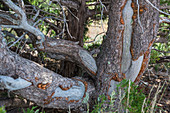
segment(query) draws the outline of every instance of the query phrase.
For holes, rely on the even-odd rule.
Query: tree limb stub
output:
[[[70,108],[76,108],[84,104],[82,102],[86,94],[88,94],[90,98],[90,96],[94,88],[94,86],[88,82],[85,82],[82,78],[76,79],[65,78],[60,75],[40,66],[40,65],[29,60],[23,58],[14,53],[9,50],[8,51],[2,43],[2,38],[0,38],[0,69],[0,81],[2,83],[0,87],[2,89],[4,88],[14,92],[16,94],[21,95],[21,96],[34,102],[38,105],[43,107],[54,108],[68,109],[70,105]],[[14,76],[19,78],[13,79]],[[26,85],[20,85],[22,84],[20,83],[24,84]],[[79,95],[80,96],[75,96],[75,95]]]
[[[61,55],[63,56],[59,57],[66,60],[70,60],[74,62],[75,62],[85,69],[90,75],[96,75],[97,69],[96,62],[89,52],[88,52],[78,45],[77,43],[70,41],[58,39],[46,39],[44,43],[44,49],[41,49],[41,51],[43,51],[47,52],[47,54],[51,57],[55,59],[60,58],[56,56]]]

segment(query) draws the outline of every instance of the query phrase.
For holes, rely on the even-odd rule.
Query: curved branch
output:
[[[75,62],[85,69],[88,73],[92,75],[96,75],[97,69],[96,62],[89,52],[88,52],[81,47],[75,42],[65,40],[55,39],[46,39],[44,43],[44,49],[39,49],[46,52],[48,52],[46,53],[50,56],[49,57],[56,59],[62,59],[69,60]]]
[[[43,67],[38,64],[31,61],[23,58],[14,53],[9,50],[8,51],[2,43],[2,38],[0,38],[0,85],[0,89],[9,89],[7,90],[12,91],[16,94],[20,95],[25,98],[35,102],[38,105],[43,107],[54,108],[60,108],[65,109],[72,108],[76,108],[83,104],[84,100],[87,102],[91,101],[86,99],[89,97],[91,98],[94,87],[90,82],[86,82],[84,79],[80,78],[76,78],[72,79],[68,78],[65,78],[60,75],[53,72]],[[13,79],[14,76],[19,78]]]

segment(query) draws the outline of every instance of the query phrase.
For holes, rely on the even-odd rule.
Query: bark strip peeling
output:
[[[134,61],[132,61],[132,58],[130,50],[131,43],[132,31],[132,17],[134,13],[132,8],[131,6],[132,0],[128,0],[126,4],[124,9],[123,10],[123,18],[125,25],[124,35],[123,42],[123,51],[122,60],[121,69],[124,74],[125,72],[126,78],[127,79],[131,79],[129,80],[134,81],[138,74],[140,70],[142,64],[143,58],[143,56],[141,56],[138,60]]]
[[[28,87],[32,85],[32,83],[25,80],[19,77],[20,78],[14,79],[11,77],[0,75],[0,89],[3,89],[1,90],[6,89],[9,91],[12,91],[22,89]]]
[[[131,45],[130,49],[132,57],[132,65],[133,63],[134,62],[138,62],[134,65],[138,66],[133,68],[134,69],[138,67],[138,69],[131,71],[133,73],[127,74],[129,77],[128,78],[133,81],[137,83],[138,83],[145,70],[146,69],[149,62],[151,48],[154,41],[154,39],[156,36],[158,26],[159,12],[158,12],[151,7],[146,2],[142,1],[140,1],[139,5],[139,9],[135,0],[131,0],[133,1],[131,5],[133,9],[134,13],[132,18],[133,20],[133,29],[132,36]],[[157,6],[159,2],[159,0],[154,0],[151,2]],[[131,74],[134,74],[135,70],[136,72],[138,71],[133,77],[130,77]],[[142,25],[144,31],[142,32],[141,28],[140,28]],[[137,18],[138,12],[140,17]],[[139,71],[139,69],[140,67],[140,71]],[[141,21],[140,23],[138,22]],[[137,76],[135,75],[137,74]],[[153,16],[150,16],[151,15]]]
[[[116,86],[115,85],[122,80],[126,77],[126,79],[130,79],[130,80],[134,81],[138,74],[140,70],[143,58],[144,57],[140,57],[137,61],[132,61],[132,58],[130,50],[132,33],[132,22],[133,10],[131,6],[132,0],[128,0],[124,6],[122,10],[123,10],[122,13],[123,22],[125,29],[124,27],[123,38],[123,48],[121,67],[122,75],[124,75],[125,76],[121,79],[116,79],[119,77],[115,77],[118,75],[116,75],[111,79],[110,83],[110,87],[108,91],[108,95],[112,93],[112,91],[116,89]],[[113,83],[114,85],[112,85]],[[114,80],[116,81],[113,81]]]
[[[149,44],[147,51],[144,53],[144,58],[143,59],[141,68],[139,73],[138,74],[138,75],[135,80],[134,82],[137,83],[139,82],[148,65],[150,56],[151,48],[154,41],[153,39]]]
[[[123,51],[122,58],[121,69],[123,73],[127,72],[127,71],[129,68],[131,64],[131,58],[130,47],[131,43],[132,27],[132,23],[133,9],[132,10],[131,5],[132,1],[130,0],[128,0],[126,6],[125,4],[125,8],[123,10],[123,19],[125,24],[124,24],[125,26],[123,38]]]
[[[59,87],[57,87],[53,93],[52,92],[51,96],[47,96],[49,97],[43,101],[45,101],[45,104],[50,104],[51,102],[57,100],[55,101],[61,100],[59,101],[64,100],[68,101],[68,104],[78,102],[84,98],[87,91],[87,84],[84,84],[84,82],[78,80],[78,81],[77,85],[70,88],[66,90],[64,90]]]

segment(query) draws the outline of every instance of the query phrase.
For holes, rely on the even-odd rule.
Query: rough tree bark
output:
[[[4,14],[3,17],[0,13],[0,23],[2,27],[9,27],[5,25],[16,25],[13,27],[25,30],[35,35],[37,39],[39,46],[39,51],[45,51],[53,57],[51,54],[58,54],[62,56],[61,58],[68,59],[81,65],[95,80],[94,84],[86,79],[81,77],[69,78],[65,78],[60,75],[49,70],[32,61],[23,58],[12,52],[7,48],[1,31],[0,36],[0,89],[7,89],[12,92],[25,98],[30,100],[43,107],[54,108],[68,109],[69,107],[75,109],[86,104],[84,102],[92,103],[92,95],[98,95],[103,94],[107,95],[108,99],[110,98],[109,96],[115,88],[116,84],[125,78],[133,81],[138,83],[148,64],[151,47],[154,41],[157,31],[159,19],[159,13],[144,0],[140,0],[139,3],[135,0],[111,0],[109,12],[109,21],[108,26],[107,35],[102,44],[101,51],[99,54],[97,61],[97,67],[95,61],[91,55],[85,50],[76,44],[70,41],[60,40],[53,40],[46,38],[39,30],[32,26],[27,23],[27,20],[25,15],[21,8],[20,8],[14,4],[13,5],[11,0],[3,0],[3,2],[9,6],[13,10],[21,16],[18,20],[10,14]],[[152,0],[152,2],[155,6],[159,6],[159,0]],[[89,99],[85,101],[88,97]]]

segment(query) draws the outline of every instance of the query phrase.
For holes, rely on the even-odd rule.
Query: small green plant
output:
[[[92,113],[99,113],[105,110],[104,106],[104,102],[105,103],[107,99],[105,95],[100,95],[97,99],[97,103],[98,104],[94,105],[94,111],[93,109]]]
[[[125,97],[123,98],[122,103],[126,110],[127,108],[129,112],[134,113],[140,113],[142,110],[142,106],[144,101],[146,97],[142,92],[143,91],[139,90],[137,85],[136,85],[132,82],[128,80],[124,80],[118,84],[117,88],[120,89],[120,88],[123,89],[124,93],[125,93]],[[145,107],[144,110],[145,111],[149,108],[147,107]],[[148,102],[149,104],[149,101]]]
[[[23,108],[23,111],[24,113],[45,113],[45,112],[39,112],[39,109],[36,109],[37,108],[37,106],[33,106],[31,109],[30,108],[27,108],[27,111],[24,110]],[[35,110],[36,109],[36,110]]]
[[[0,113],[6,113],[5,107],[3,106],[1,107],[0,108]]]
[[[104,112],[111,113],[127,112],[130,113],[151,113],[155,112],[157,108],[158,108],[157,103],[159,103],[162,98],[163,95],[166,88],[166,87],[164,88],[166,81],[164,83],[161,88],[161,82],[158,87],[156,93],[155,91],[154,97],[151,101],[151,98],[150,97],[153,90],[154,86],[152,87],[148,96],[148,98],[140,89],[139,91],[139,86],[129,80],[122,80],[117,86],[117,92],[113,91],[111,95],[110,96],[110,100],[108,101],[107,97],[104,95],[100,95],[97,100],[96,105],[95,105],[93,110],[92,113],[106,113]],[[162,93],[160,99],[157,98],[160,93],[161,91]],[[115,104],[119,106],[117,107],[115,107]],[[118,99],[119,101],[119,102],[117,101]]]
[[[105,95],[101,95],[98,97],[96,105],[95,105],[93,110],[92,113],[99,113],[106,112],[106,111],[110,113],[117,113],[118,110],[115,109],[118,109],[114,107],[117,95],[118,96],[119,96],[120,99],[121,97],[120,102],[121,106],[123,106],[123,109],[122,107],[120,108],[124,111],[127,110],[131,113],[141,113],[142,109],[144,111],[146,111],[150,108],[148,107],[143,108],[143,104],[146,97],[139,89],[137,85],[136,85],[132,82],[128,80],[122,80],[117,86],[117,92],[113,91],[111,95],[110,96],[110,100],[108,101],[106,96]],[[124,95],[122,96],[123,95],[118,93],[121,89],[121,93],[122,91]],[[145,104],[149,105],[150,103],[150,101],[147,101],[147,104],[145,101]]]

